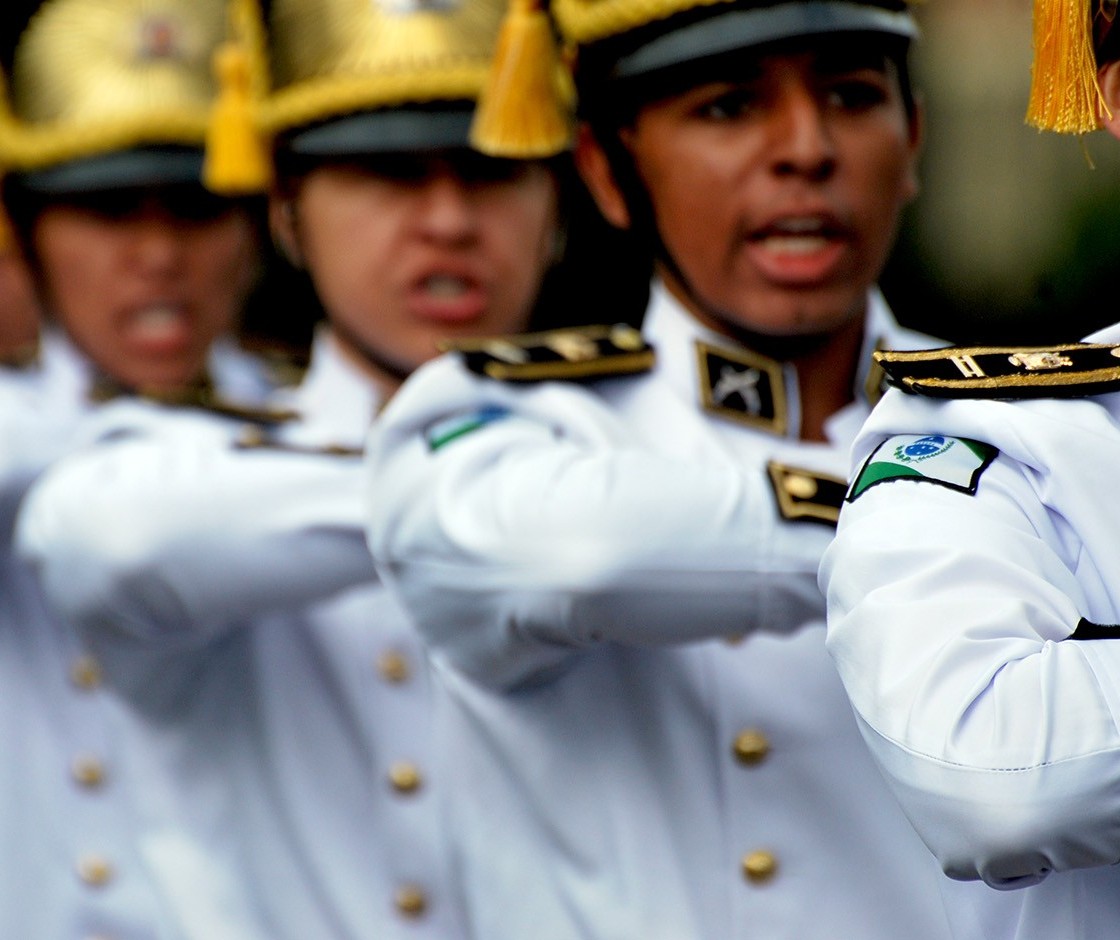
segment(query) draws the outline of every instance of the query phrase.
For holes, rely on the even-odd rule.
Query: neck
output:
[[[794,366],[797,378],[801,417],[799,439],[806,441],[826,442],[825,426],[830,417],[853,400],[853,392],[863,338],[866,311],[850,317],[837,329],[827,333],[791,335],[773,335],[758,333],[739,326],[729,318],[711,310],[696,298],[691,290],[681,288],[674,278],[665,278],[666,287],[695,319],[743,346],[770,358]]]
[[[334,321],[329,321],[329,330],[343,357],[368,378],[380,393],[382,402],[387,402],[399,389],[408,376],[409,371],[381,356],[364,343],[351,331]]]

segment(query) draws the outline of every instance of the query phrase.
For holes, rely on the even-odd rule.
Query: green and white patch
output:
[[[852,502],[874,485],[895,480],[908,480],[933,483],[971,495],[975,494],[981,475],[997,456],[998,450],[993,446],[974,440],[936,435],[902,435],[892,437],[882,443],[864,465],[848,492],[847,500]]]

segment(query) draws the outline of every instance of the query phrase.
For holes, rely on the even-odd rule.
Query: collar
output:
[[[801,409],[796,368],[790,363],[776,360],[748,348],[698,322],[658,279],[653,282],[643,332],[658,352],[656,371],[684,396],[693,399],[702,410],[717,417],[773,435],[791,439],[799,438]],[[853,392],[855,409],[863,417],[880,398],[885,388],[885,375],[871,355],[876,349],[935,345],[930,339],[899,327],[877,288],[869,293],[864,339]]]
[[[307,433],[314,438],[314,443],[327,443],[338,448],[359,448],[363,446],[373,420],[385,403],[378,386],[344,354],[329,328],[320,325],[313,340],[310,362],[306,375],[298,387],[285,394],[288,402],[303,418],[298,427],[291,427],[292,435]]]

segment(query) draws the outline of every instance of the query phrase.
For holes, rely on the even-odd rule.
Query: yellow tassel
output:
[[[256,124],[253,107],[252,80],[248,55],[241,44],[233,42],[225,44],[216,51],[214,60],[219,86],[219,93],[212,112],[206,144],[206,155],[203,170],[203,183],[211,191],[225,195],[246,195],[266,192],[272,176],[271,156],[265,141]]]
[[[564,73],[549,17],[536,0],[513,0],[499,34],[489,76],[478,101],[471,132],[471,144],[480,152],[499,157],[529,159],[553,156],[567,149],[572,141],[572,93],[564,81]]]
[[[1034,11],[1034,59],[1030,102],[1026,122],[1040,129],[1067,133],[1082,134],[1101,128],[1101,113],[1108,113],[1097,82],[1097,68],[1094,55],[1091,5],[1083,0],[1036,0]]]

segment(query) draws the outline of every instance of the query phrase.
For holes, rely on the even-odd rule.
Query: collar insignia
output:
[[[847,482],[841,478],[789,466],[772,461],[767,465],[778,507],[783,519],[790,521],[813,521],[832,526],[836,525],[847,488]]]
[[[787,433],[788,413],[782,364],[747,349],[730,350],[697,341],[696,346],[702,407],[707,411],[734,421],[781,435]]]

